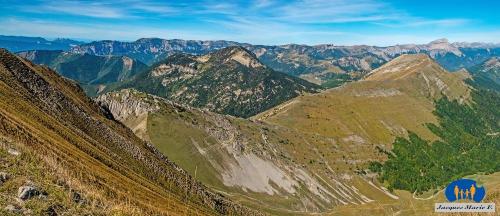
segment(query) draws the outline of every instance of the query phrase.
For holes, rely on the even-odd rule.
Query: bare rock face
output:
[[[461,56],[462,52],[457,47],[452,44],[449,43],[448,40],[443,38],[444,39],[439,39],[431,42],[427,44],[427,48],[431,57],[434,57],[439,54],[440,55],[444,55],[447,53],[452,53],[456,55],[457,56]]]
[[[160,108],[155,102],[156,100],[160,100],[162,99],[153,98],[152,101],[138,100],[134,97],[137,95],[137,91],[133,89],[123,89],[121,91],[102,95],[95,99],[100,104],[108,108],[111,113],[113,114],[114,118],[120,121],[126,119],[130,116],[138,116],[145,113],[158,110]]]

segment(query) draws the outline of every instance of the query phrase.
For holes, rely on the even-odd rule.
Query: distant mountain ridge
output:
[[[491,89],[496,89],[494,90],[500,91],[500,57],[493,57],[489,59],[480,64],[470,68],[469,69],[473,76],[473,78],[478,84]]]
[[[63,76],[74,80],[80,83],[82,87],[86,90],[87,94],[92,96],[98,93],[99,86],[122,81],[130,78],[147,68],[147,66],[141,62],[126,56],[98,56],[87,54],[78,54],[66,52],[59,50],[36,50],[32,51],[23,51],[16,54],[37,64],[45,65],[56,71]]]
[[[254,54],[242,47],[235,46],[222,49],[215,52],[200,56],[185,54],[175,54],[156,64],[149,69],[129,80],[111,87],[105,91],[116,89],[134,88],[140,91],[159,96],[191,106],[207,108],[212,111],[242,117],[249,117],[272,107],[292,98],[305,93],[313,93],[319,91],[321,87],[298,78],[275,71],[261,63]]]
[[[168,56],[179,52],[197,55],[205,54],[216,50],[230,46],[237,46],[244,45],[241,43],[221,40],[211,41],[185,40],[176,39],[168,40],[157,38],[144,38],[131,42],[125,42],[108,40],[102,41],[96,41],[78,46],[73,47],[70,52],[82,54],[85,53],[95,55],[125,55],[143,62],[150,65],[164,59]]]
[[[402,54],[411,54],[424,53],[429,55],[447,70],[454,71],[464,68],[469,68],[479,64],[492,57],[500,56],[500,44],[473,42],[457,42],[451,43],[446,39],[439,39],[426,44],[406,44],[383,47],[363,45],[343,46],[330,44],[308,45],[289,44],[285,45],[256,45],[231,41],[217,40],[211,41],[151,38],[142,38],[135,41],[127,42],[108,40],[93,42],[70,47],[68,51],[72,53],[105,56],[113,55],[124,56],[152,65],[176,53],[183,53],[195,55],[203,55],[230,46],[241,46],[253,52],[261,62],[275,70],[299,77],[314,83],[329,87],[335,87],[347,82],[362,78],[365,74]],[[43,49],[38,46],[32,45],[22,50]]]
[[[256,45],[227,41],[170,40],[155,38],[144,38],[133,42],[105,41],[98,41],[74,47],[70,52],[81,53],[87,53],[97,55],[125,55],[142,61],[148,64],[152,64],[174,53],[181,52],[196,55],[205,54],[229,46],[241,46],[253,52],[263,63],[277,71],[300,77],[318,84],[324,84],[330,87],[336,86],[343,82],[358,79],[370,71],[398,56],[404,54],[411,54],[424,53],[429,55],[448,70],[453,71],[463,68],[467,68],[480,63],[493,56],[500,56],[500,44],[482,43],[451,43],[446,39],[439,39],[426,44],[406,44],[383,47],[362,45],[348,46],[341,46],[329,44],[315,45],[314,46],[293,44],[276,46]],[[339,80],[333,84],[327,82],[333,80]]]
[[[0,48],[4,48],[12,52],[16,52],[30,50],[68,50],[72,47],[83,44],[85,42],[68,39],[63,38],[59,38],[54,40],[48,40],[41,37],[36,37],[14,36],[10,36],[0,35]]]

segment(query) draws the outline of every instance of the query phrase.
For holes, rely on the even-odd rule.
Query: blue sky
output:
[[[218,39],[261,44],[286,44],[290,43],[309,44],[327,44],[348,45],[363,44],[379,46],[409,43],[426,43],[437,38],[447,38],[451,41],[462,41],[500,42],[500,0],[478,0],[472,1],[454,0],[386,1],[364,0],[306,0],[302,1],[288,0],[227,1],[219,0],[188,1],[121,0],[99,1],[61,1],[29,0],[22,1],[0,0],[0,34],[11,35],[40,36],[50,38],[63,37],[90,40],[100,40],[107,39],[131,41],[139,38],[148,37],[212,40]]]

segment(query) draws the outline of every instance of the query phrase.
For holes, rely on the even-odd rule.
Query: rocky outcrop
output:
[[[18,196],[16,197],[22,201],[28,200],[29,199],[35,196],[37,196],[41,194],[41,192],[34,186],[30,185],[26,185],[21,187],[18,189]]]
[[[122,91],[106,94],[101,95],[95,99],[100,105],[105,107],[112,113],[114,118],[120,121],[122,121],[131,117],[137,117],[145,113],[155,111],[161,109],[157,103],[158,101],[163,100],[158,97],[147,97],[150,100],[137,100],[137,96],[141,94],[137,90],[131,89],[123,89]],[[145,98],[146,98],[146,95],[142,94]]]

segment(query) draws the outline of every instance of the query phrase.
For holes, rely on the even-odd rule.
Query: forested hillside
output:
[[[375,162],[371,164],[371,169],[380,174],[380,180],[388,184],[389,189],[401,189],[420,192],[441,187],[454,180],[475,173],[492,173],[500,170],[500,124],[500,94],[494,90],[486,89],[475,83],[471,82],[476,89],[471,93],[472,99],[471,104],[462,104],[455,100],[451,101],[447,98],[442,98],[437,101],[434,113],[439,119],[439,124],[427,124],[428,128],[441,139],[433,142],[423,139],[411,131],[408,138],[399,137],[395,140],[392,152],[383,152],[388,155],[388,160],[382,164]]]

